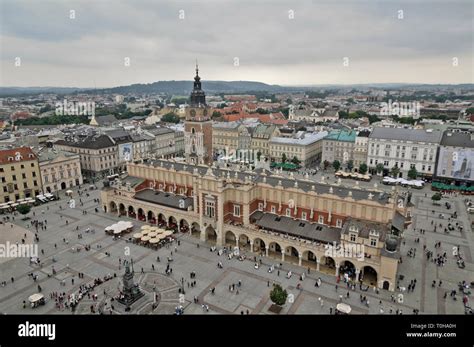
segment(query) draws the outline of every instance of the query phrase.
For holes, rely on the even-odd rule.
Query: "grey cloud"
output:
[[[152,82],[158,79],[188,79],[192,77],[193,62],[197,57],[207,69],[208,78],[228,80],[239,77],[273,83],[288,83],[299,84],[371,82],[381,78],[380,71],[368,71],[365,67],[369,65],[376,67],[390,66],[394,71],[385,74],[388,83],[396,76],[407,82],[426,82],[426,75],[433,71],[446,71],[437,77],[441,83],[463,76],[458,82],[472,82],[472,64],[464,63],[453,73],[445,66],[426,66],[417,69],[411,68],[423,60],[432,64],[444,64],[449,57],[458,56],[463,62],[472,61],[473,36],[472,23],[473,5],[467,1],[442,2],[436,1],[299,1],[254,2],[246,1],[153,1],[149,0],[91,1],[23,1],[3,0],[2,5],[2,85],[38,85],[43,78],[45,84],[76,85],[87,76],[103,86],[141,82]],[[12,66],[13,59],[19,55],[36,73],[29,78]],[[363,69],[344,76],[340,69],[341,59],[346,56]],[[132,58],[132,67],[125,70],[123,64],[123,57]],[[405,18],[398,21],[396,12],[403,8]],[[238,70],[233,64],[233,57],[239,57],[241,64]],[[68,19],[71,8],[76,11],[76,20]],[[71,77],[70,81],[57,75],[66,71]],[[290,20],[287,13],[290,9],[295,11],[295,18]],[[178,16],[180,10],[184,10],[185,20],[180,20]]]

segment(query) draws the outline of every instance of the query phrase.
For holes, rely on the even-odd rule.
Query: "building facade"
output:
[[[336,131],[332,131],[324,138],[323,143],[322,162],[327,161],[331,163],[337,160],[342,164],[346,164],[350,160],[354,161],[354,152],[356,136],[357,136],[356,132],[352,130],[348,131],[344,130],[338,130]]]
[[[171,228],[178,232],[186,232],[212,244],[223,246],[237,247],[274,258],[278,261],[287,261],[335,275],[351,267],[351,276],[370,285],[391,290],[396,288],[396,276],[399,257],[399,239],[393,235],[394,230],[403,231],[406,208],[399,202],[395,191],[390,194],[374,190],[352,189],[315,182],[268,175],[265,170],[250,173],[232,171],[163,160],[149,164],[128,164],[128,175],[101,192],[101,204],[104,211],[120,216],[128,217]],[[331,245],[350,246],[357,249],[357,257],[341,256],[331,253]],[[393,222],[402,219],[401,225]]]
[[[217,154],[229,155],[236,152],[239,148],[239,134],[245,126],[238,122],[219,122],[213,124],[212,129],[212,143],[213,153]]]
[[[46,148],[37,153],[41,173],[41,177],[43,188],[43,193],[47,192],[51,193],[56,191],[74,187],[83,184],[83,179],[81,169],[80,158],[78,154],[68,152],[58,151],[54,149]]]
[[[251,136],[251,149],[256,153],[260,152],[264,156],[267,158],[270,158],[270,141],[272,138],[280,135],[279,129],[276,125],[258,124],[253,130]]]
[[[42,192],[42,185],[39,166],[38,159],[34,152],[28,147],[20,147],[12,149],[0,151],[0,203],[15,202],[18,200],[26,198],[34,198]]]
[[[54,148],[63,151],[74,153],[79,155],[82,172],[85,176],[95,178],[118,173],[119,169],[119,159],[118,146],[110,136],[106,135],[91,135],[82,139],[76,138],[69,138],[64,140],[60,140],[54,143]],[[130,146],[130,152],[132,147]]]
[[[323,138],[327,135],[327,132],[309,133],[299,132],[293,138],[281,137],[274,137],[269,141],[270,149],[270,158],[281,163],[283,155],[290,161],[296,158],[303,167],[309,167],[317,165],[321,162]]]
[[[368,151],[368,166],[373,170],[381,163],[384,168],[384,175],[388,175],[395,166],[399,171],[398,176],[405,178],[408,176],[408,172],[413,166],[420,177],[431,178],[435,172],[436,156],[442,135],[442,131],[429,129],[425,130],[400,128],[374,128],[372,132],[369,136]]]
[[[370,130],[363,130],[359,131],[356,137],[354,147],[353,154],[354,166],[354,170],[358,172],[359,168],[361,164],[367,164],[368,142],[368,137],[370,134]]]
[[[450,184],[472,186],[474,179],[474,131],[464,131],[453,129],[444,131],[440,144],[435,175],[436,180],[445,183]]]

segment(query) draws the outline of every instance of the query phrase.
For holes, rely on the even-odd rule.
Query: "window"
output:
[[[26,179],[26,174],[24,173],[22,173],[22,178],[25,179]]]
[[[263,203],[258,203],[258,209],[259,211],[263,211],[264,207],[263,208]]]
[[[307,220],[307,213],[306,212],[302,212],[301,218],[304,220]]]
[[[23,182],[23,186],[24,188],[28,188],[27,182]]]
[[[336,222],[336,227],[341,228],[342,226],[342,220],[341,219],[337,219]]]
[[[215,203],[211,201],[206,201],[206,216],[212,218],[214,218],[215,214]]]
[[[371,238],[370,240],[370,244],[373,248],[374,247],[377,245],[377,239],[373,238]]]
[[[271,208],[271,213],[276,213],[276,208],[277,207],[273,206]]]
[[[351,233],[350,236],[350,240],[351,242],[355,242],[356,240],[356,234]]]
[[[287,217],[291,217],[291,210],[292,209],[288,208],[286,210],[286,215]]]
[[[12,175],[12,180],[15,181],[16,181],[16,175]]]
[[[33,172],[32,175],[34,177],[36,177],[36,172]]]
[[[241,210],[241,206],[239,205],[234,205],[234,216],[239,217],[240,217]]]
[[[318,223],[320,224],[324,224],[324,217],[320,215],[318,218]]]
[[[31,167],[34,167],[36,165],[33,163],[31,163]]]

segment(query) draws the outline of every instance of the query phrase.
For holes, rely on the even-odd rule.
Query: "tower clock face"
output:
[[[195,110],[191,110],[190,113],[191,116],[194,117],[196,116],[196,111]]]

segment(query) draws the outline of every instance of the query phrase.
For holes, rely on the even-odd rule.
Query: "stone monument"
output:
[[[130,268],[130,262],[126,260],[124,262],[125,268],[125,272],[123,276],[123,287],[120,295],[117,301],[126,306],[126,311],[130,310],[130,306],[139,299],[145,295],[140,289],[138,285],[134,283],[133,279],[134,275],[133,264],[132,260],[132,268]]]

